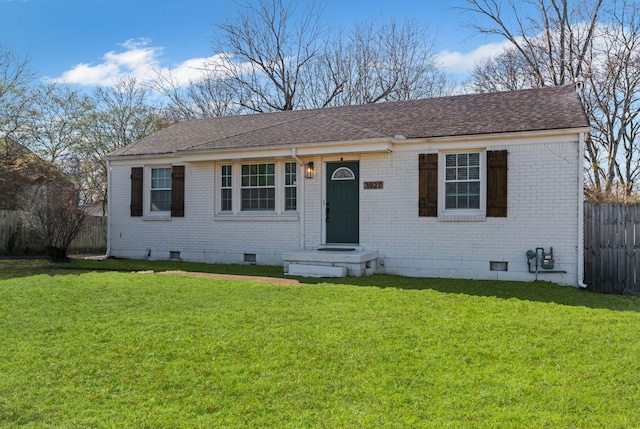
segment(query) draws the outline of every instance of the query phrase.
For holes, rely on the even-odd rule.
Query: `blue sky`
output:
[[[116,78],[130,74],[141,77],[149,73],[149,64],[184,74],[198,66],[199,62],[213,55],[210,43],[216,24],[233,14],[236,4],[233,0],[20,0],[0,0],[0,14],[2,21],[0,28],[0,43],[21,55],[29,55],[31,66],[38,75],[61,81],[90,87],[98,84],[107,85]],[[411,18],[428,27],[443,66],[462,77],[478,58],[495,52],[499,41],[474,34],[463,24],[473,18],[453,8],[464,4],[464,0],[440,1],[412,0],[320,0],[319,4],[324,7],[323,19],[333,25],[348,27],[356,21],[382,19],[394,17],[400,20]]]

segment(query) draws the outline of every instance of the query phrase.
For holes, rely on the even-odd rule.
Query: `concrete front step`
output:
[[[287,275],[307,277],[347,277],[347,268],[345,267],[298,264],[289,264]]]
[[[378,251],[366,251],[357,249],[340,251],[333,249],[329,251],[317,250],[304,250],[292,252],[285,252],[283,255],[284,272],[290,275],[299,275],[303,276],[305,274],[292,274],[292,265],[301,265],[305,267],[325,267],[323,268],[305,268],[309,273],[321,272],[325,268],[346,268],[346,275],[359,277],[374,274],[377,268],[378,256]],[[333,277],[337,275],[308,275],[315,277]],[[302,268],[296,267],[293,270],[299,270]],[[332,272],[338,274],[337,270]]]

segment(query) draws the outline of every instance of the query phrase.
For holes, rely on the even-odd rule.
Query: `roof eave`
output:
[[[590,129],[587,125],[580,127],[539,130],[514,131],[510,132],[427,137],[407,138],[399,138],[389,137],[370,139],[335,141],[312,143],[271,146],[236,148],[185,150],[156,154],[144,154],[109,156],[104,158],[110,161],[144,159],[179,158],[183,161],[188,162],[226,160],[231,159],[269,158],[286,157],[291,156],[291,150],[295,148],[298,156],[310,156],[334,154],[392,152],[396,144],[406,144],[464,142],[484,142],[492,140],[498,140],[530,138],[549,136],[567,136],[588,133]]]
[[[104,159],[112,161],[123,160],[157,158],[178,157],[185,161],[196,161],[226,159],[260,158],[290,156],[293,147],[299,156],[306,156],[343,153],[361,153],[390,152],[393,148],[393,144],[398,141],[390,136],[385,138],[373,139],[349,140],[328,142],[308,143],[298,145],[292,144],[273,146],[216,149],[180,150],[170,153],[109,156]]]
[[[438,136],[415,138],[407,139],[403,142],[412,143],[420,142],[423,143],[436,142],[441,143],[445,142],[476,141],[483,141],[500,139],[501,140],[505,139],[522,138],[536,137],[554,135],[560,136],[577,135],[589,132],[590,128],[586,125],[581,127],[534,130],[528,130],[492,133],[472,134],[462,134],[446,136]]]

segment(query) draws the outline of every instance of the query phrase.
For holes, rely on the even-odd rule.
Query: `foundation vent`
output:
[[[508,262],[504,261],[490,261],[490,271],[504,271],[504,272],[508,271]]]

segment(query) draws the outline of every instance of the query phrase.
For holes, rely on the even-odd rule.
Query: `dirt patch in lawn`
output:
[[[158,272],[158,274],[180,275],[192,277],[216,279],[237,280],[252,281],[264,283],[283,285],[302,285],[298,280],[292,279],[277,278],[252,276],[234,275],[209,273],[181,271],[177,271],[166,271]],[[139,272],[143,274],[147,272]]]

